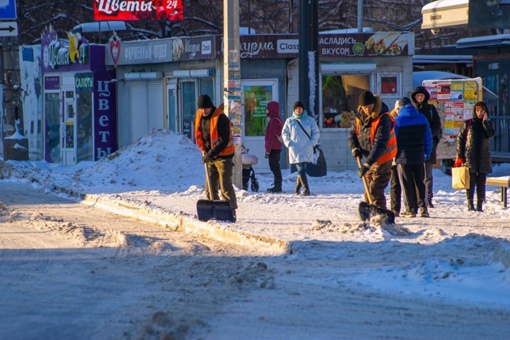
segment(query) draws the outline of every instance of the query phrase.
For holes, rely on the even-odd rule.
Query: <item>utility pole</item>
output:
[[[298,22],[299,44],[298,62],[299,84],[299,98],[304,104],[306,108],[313,116],[318,117],[319,113],[319,107],[318,103],[319,95],[318,80],[319,74],[318,41],[318,0],[299,0],[299,18]]]
[[[242,93],[241,88],[241,68],[240,55],[239,22],[239,0],[223,0],[223,7],[224,28],[223,37],[223,99],[225,112],[229,117],[232,122],[232,130],[234,135],[235,149],[233,182],[237,187],[242,188],[242,129],[241,122],[244,121],[244,111],[241,100]]]

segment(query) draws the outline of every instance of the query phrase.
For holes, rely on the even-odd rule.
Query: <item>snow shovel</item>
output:
[[[225,200],[215,200],[201,199],[197,201],[197,216],[200,221],[208,221],[214,219],[220,221],[236,222],[234,211],[231,206],[230,202]],[[204,163],[206,178],[206,184],[209,190],[210,195],[212,196],[213,191],[209,181],[209,177],[207,165],[208,164]]]
[[[395,214],[390,210],[385,209],[377,206],[373,204],[371,196],[368,189],[368,185],[365,177],[363,175],[362,179],[366,195],[368,197],[369,203],[362,201],[359,205],[359,215],[362,221],[370,221],[372,217],[376,216],[380,216],[384,224],[395,224]],[[362,169],[361,159],[360,157],[356,157],[359,169]]]

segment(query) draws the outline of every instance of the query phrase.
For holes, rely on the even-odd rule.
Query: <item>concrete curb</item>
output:
[[[121,196],[117,195],[113,200],[111,196],[106,200],[99,196],[86,194],[79,194],[68,189],[53,187],[58,191],[80,199],[82,203],[133,218],[138,220],[157,225],[177,231],[181,230],[198,234],[214,239],[221,242],[253,247],[262,247],[274,252],[287,254],[290,253],[291,243],[287,241],[265,235],[258,235],[229,228],[230,223],[222,223],[213,221],[205,222],[199,221],[193,216],[183,213],[171,213],[157,207],[151,206],[148,202],[146,207],[139,203],[130,202],[123,200]]]
[[[203,222],[199,221],[196,217],[185,213],[173,213],[165,211],[161,208],[152,206],[147,202],[145,208],[141,203],[124,201],[120,195],[109,195],[108,199],[102,199],[100,195],[83,194],[70,188],[63,187],[53,184],[49,184],[49,191],[56,193],[62,193],[76,199],[82,203],[103,209],[109,211],[131,217],[138,220],[157,225],[174,230],[183,230],[205,236],[221,242],[236,244],[243,246],[254,247],[262,247],[279,254],[290,254],[292,247],[292,242],[283,240],[266,235],[258,235],[229,228],[229,223],[222,223],[213,221]],[[15,174],[16,168],[3,161],[0,168],[3,177],[15,177],[27,179],[32,182],[48,188],[48,184],[36,177],[25,173]]]

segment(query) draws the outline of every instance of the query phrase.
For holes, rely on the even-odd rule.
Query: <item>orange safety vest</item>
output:
[[[210,126],[211,148],[212,148],[218,143],[219,137],[217,127],[219,116],[222,114],[224,114],[223,111],[217,108],[211,117]],[[197,110],[196,114],[195,125],[195,130],[196,142],[199,148],[204,152],[206,152],[202,135],[200,128],[201,118],[202,120],[202,114],[201,110]],[[218,155],[221,156],[227,156],[232,154],[235,152],[235,148],[231,125],[229,125],[229,142],[226,148],[221,151]]]
[[[393,125],[390,132],[390,137],[386,146],[386,152],[375,162],[378,164],[382,164],[387,162],[391,160],[396,157],[397,151],[397,141]],[[370,138],[371,143],[374,143],[377,130],[379,126],[381,117],[387,113],[383,113],[373,120],[371,125]],[[356,117],[355,123],[356,121],[356,136],[360,135],[359,134],[360,126],[360,119]],[[390,117],[393,123],[394,121],[393,117]]]

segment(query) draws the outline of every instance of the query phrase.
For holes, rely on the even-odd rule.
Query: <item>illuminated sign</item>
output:
[[[184,19],[182,0],[155,0],[151,1],[139,0],[94,0],[94,19],[97,21],[140,21],[144,20],[157,21],[162,21],[167,20],[171,21]]]

